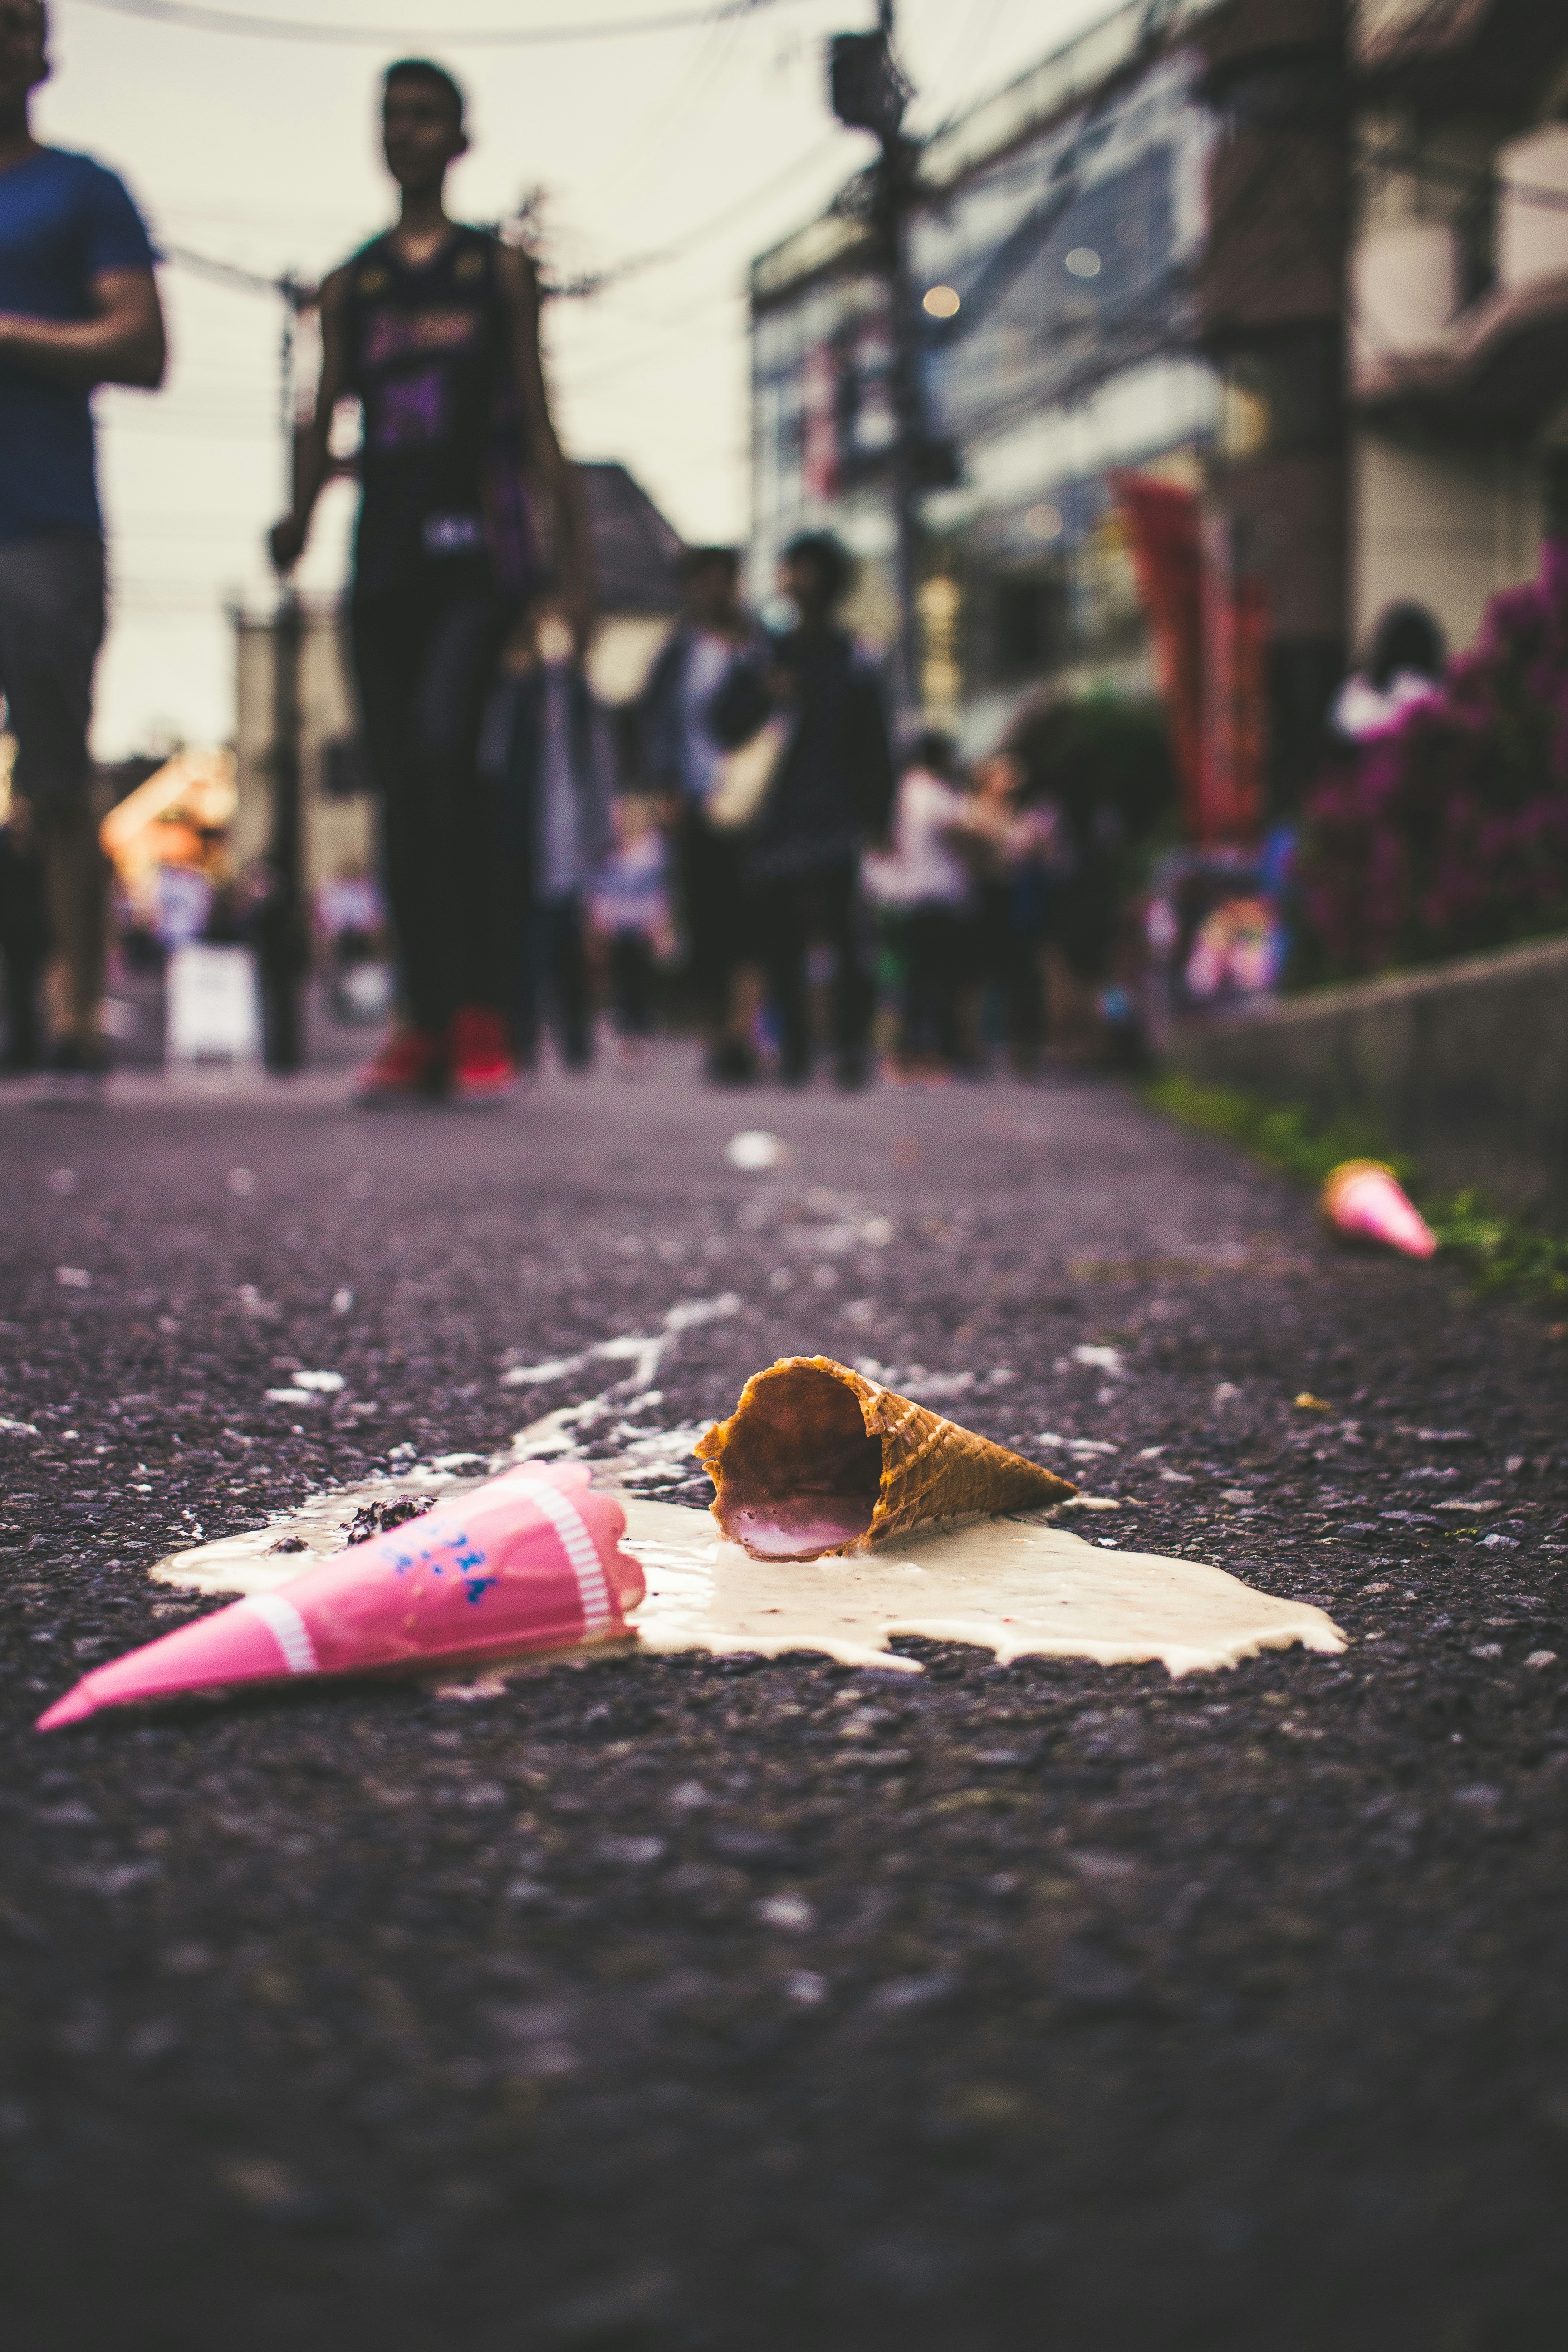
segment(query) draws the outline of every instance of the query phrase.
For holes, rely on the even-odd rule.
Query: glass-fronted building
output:
[[[1152,692],[1155,681],[1112,482],[1121,467],[1197,486],[1221,415],[1218,381],[1195,347],[1194,271],[1204,246],[1205,167],[1215,126],[1195,93],[1201,64],[1190,38],[1207,0],[1138,0],[1051,57],[932,139],[922,158],[923,199],[910,229],[913,290],[919,310],[926,436],[920,591],[922,698],[930,712],[954,720],[968,749],[984,749],[1032,695],[1098,686]],[[889,452],[894,436],[888,299],[853,184],[833,210],[758,259],[752,269],[754,592],[766,594],[780,547],[800,529],[833,527],[862,559],[856,625],[886,641],[894,628]]]

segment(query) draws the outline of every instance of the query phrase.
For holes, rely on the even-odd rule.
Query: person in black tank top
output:
[[[491,1100],[508,1091],[515,1073],[507,1024],[511,930],[493,787],[480,773],[478,747],[483,706],[504,640],[531,597],[550,584],[585,636],[593,605],[585,509],[552,425],[540,362],[537,287],[531,261],[487,232],[450,222],[441,202],[446,170],[466,150],[461,92],[441,68],[411,58],[388,69],[383,97],[385,158],[403,192],[399,223],[337,269],[321,289],[322,368],[313,422],[297,444],[294,506],[270,534],[273,561],[286,573],[302,552],[316,499],[332,467],[328,438],[339,401],[356,396],[363,415],[362,503],[355,544],[351,628],[369,762],[382,798],[386,880],[398,944],[405,1015],[361,1080],[363,1100],[450,1090],[460,1100]],[[538,509],[555,555],[552,574],[541,557]]]

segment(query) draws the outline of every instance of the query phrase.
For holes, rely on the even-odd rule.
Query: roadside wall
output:
[[[1568,940],[1556,940],[1458,961],[1439,969],[1336,987],[1256,1012],[1177,1025],[1168,1044],[1169,1063],[1199,1082],[1247,1088],[1279,1102],[1306,1105],[1321,1119],[1353,1113],[1386,1135],[1391,1145],[1418,1159],[1426,1180],[1442,1192],[1477,1185],[1501,1207],[1535,1209],[1558,1224],[1568,1225]]]

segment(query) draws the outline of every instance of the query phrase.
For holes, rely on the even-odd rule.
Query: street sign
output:
[[[166,1059],[171,1063],[217,1060],[248,1064],[260,1060],[261,1031],[255,956],[244,946],[193,943],[178,947],[169,958],[166,977]]]

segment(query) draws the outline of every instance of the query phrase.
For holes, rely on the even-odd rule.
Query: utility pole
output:
[[[267,895],[255,909],[254,925],[262,1005],[263,1053],[267,1068],[281,1075],[300,1069],[305,1058],[300,989],[310,961],[303,905],[300,675],[303,616],[292,583],[281,581],[273,627],[274,736],[270,756],[271,820],[266,862],[270,876]],[[178,247],[164,247],[164,257],[217,283],[282,299],[283,318],[279,349],[279,417],[284,459],[284,499],[291,506],[298,415],[295,381],[300,317],[316,300],[316,289],[289,272],[276,278]]]
[[[258,942],[266,1066],[278,1075],[299,1071],[306,1058],[300,992],[308,960],[303,908],[300,668],[303,614],[291,579],[280,582],[273,631],[274,676],[271,821],[268,859],[271,884],[259,917]],[[278,282],[285,304],[280,352],[280,404],[286,473],[286,498],[292,501],[296,418],[295,373],[299,318],[310,292],[289,274]]]
[[[836,36],[830,48],[830,92],[834,113],[847,127],[865,130],[877,136],[881,152],[873,172],[870,213],[879,269],[888,287],[891,358],[890,389],[895,431],[889,459],[889,488],[895,532],[895,589],[899,615],[896,698],[904,712],[918,710],[922,700],[921,630],[919,612],[920,466],[925,436],[919,349],[909,265],[909,218],[918,194],[920,149],[902,132],[902,117],[912,92],[893,58],[894,0],[879,0],[878,32]]]

